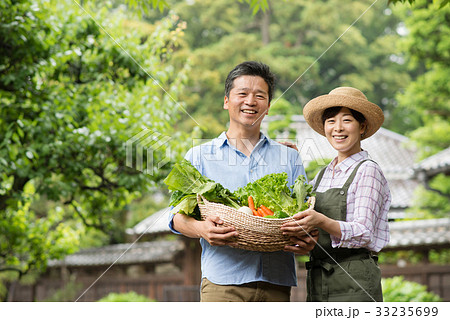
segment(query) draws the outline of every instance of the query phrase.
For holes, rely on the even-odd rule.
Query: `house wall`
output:
[[[115,272],[110,275],[100,278],[78,301],[96,301],[112,292],[118,292],[125,293],[131,291],[147,296],[152,299],[162,302],[185,301],[200,301],[199,284],[186,284],[185,274],[181,272],[162,274],[148,274],[137,277],[131,277],[125,273]],[[437,294],[445,301],[450,301],[450,266],[422,265],[402,268],[387,265],[381,267],[383,277],[404,276],[405,280],[418,282],[427,286],[429,290]],[[42,278],[35,286],[27,286],[17,285],[11,301],[43,301],[59,289],[66,287],[68,283],[59,278]],[[301,302],[306,300],[306,271],[304,267],[298,267],[298,286],[292,289],[291,296],[291,301]],[[74,301],[97,280],[99,273],[95,276],[79,274],[74,281],[81,286],[69,301]]]

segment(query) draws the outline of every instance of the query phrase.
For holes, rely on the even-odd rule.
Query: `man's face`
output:
[[[224,101],[224,109],[229,110],[230,120],[230,126],[240,126],[249,127],[257,125],[259,126],[264,117],[268,112],[270,106],[269,99],[268,86],[264,79],[258,76],[249,76],[245,75],[239,77],[234,80],[233,85],[228,97],[225,96]]]

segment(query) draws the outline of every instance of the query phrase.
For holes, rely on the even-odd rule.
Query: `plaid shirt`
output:
[[[331,235],[332,247],[359,248],[366,248],[371,251],[379,252],[389,241],[389,231],[387,214],[391,203],[391,196],[388,184],[378,164],[371,161],[366,161],[359,169],[354,179],[349,188],[347,198],[347,214],[346,221],[339,221],[341,232],[341,239]],[[323,192],[331,188],[341,188],[353,171],[359,162],[369,158],[367,151],[362,151],[347,158],[340,163],[336,165],[337,159],[336,157],[327,167],[320,183],[317,189],[318,192]],[[315,185],[317,176],[311,183]]]

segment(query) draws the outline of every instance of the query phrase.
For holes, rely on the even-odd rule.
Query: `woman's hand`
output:
[[[311,233],[315,229],[319,227],[325,217],[324,215],[318,212],[313,209],[309,209],[302,212],[300,212],[292,216],[293,219],[285,223],[281,226],[281,230],[283,234],[288,235],[294,237],[302,237]]]
[[[294,215],[292,220],[282,225],[281,230],[284,234],[295,237],[302,237],[311,233],[315,228],[320,228],[332,235],[333,235],[339,238],[341,237],[341,232],[339,222],[328,217],[317,211],[313,209],[309,209],[302,212],[300,212]]]

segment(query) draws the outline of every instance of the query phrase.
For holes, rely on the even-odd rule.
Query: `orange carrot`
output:
[[[251,210],[252,208],[252,211],[256,209],[254,203],[254,201],[251,195],[250,197],[249,195],[248,199],[248,203]]]
[[[253,209],[252,211],[254,216],[259,216],[259,215],[256,209]]]
[[[263,217],[265,215],[262,209],[260,208],[257,209],[258,216]]]
[[[270,210],[270,209],[263,205],[261,205],[261,207],[265,213],[265,215],[274,215],[273,211]]]

